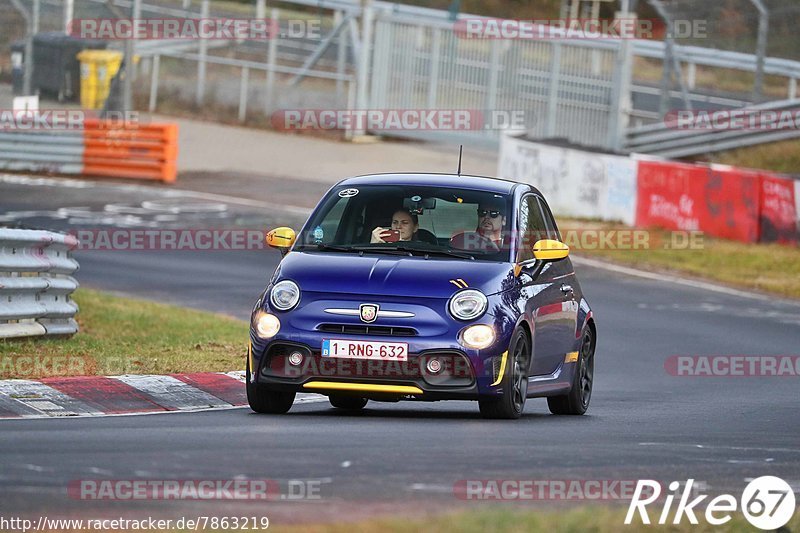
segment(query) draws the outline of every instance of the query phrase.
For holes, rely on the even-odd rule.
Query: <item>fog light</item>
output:
[[[491,345],[495,340],[495,332],[492,326],[483,324],[477,324],[464,329],[461,336],[461,343],[468,348],[479,349],[484,349]]]
[[[256,331],[260,338],[267,339],[274,337],[278,332],[280,328],[280,321],[276,316],[268,313],[262,313],[257,316],[255,323]]]
[[[431,374],[435,374],[439,373],[442,369],[442,365],[441,361],[437,358],[432,358],[427,361],[426,368]]]
[[[289,355],[288,360],[290,364],[294,366],[300,366],[303,360],[303,355],[299,352],[294,352]]]

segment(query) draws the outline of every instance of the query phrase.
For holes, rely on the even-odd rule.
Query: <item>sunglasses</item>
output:
[[[501,212],[496,210],[492,210],[492,211],[482,209],[478,209],[477,213],[480,218],[483,218],[488,216],[493,219],[498,217],[501,216]]]

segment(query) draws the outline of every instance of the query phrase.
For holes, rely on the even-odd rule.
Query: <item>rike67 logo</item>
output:
[[[731,494],[719,495],[707,502],[703,516],[708,524],[716,526],[725,524],[732,519],[731,515],[739,509],[751,525],[762,530],[776,530],[787,524],[795,512],[795,497],[792,487],[783,479],[772,476],[762,476],[751,481],[745,488],[739,501]],[[674,501],[678,496],[678,502],[670,523],[676,525],[681,524],[684,517],[693,525],[699,524],[697,515],[701,513],[701,504],[709,495],[700,495],[690,501],[694,488],[694,479],[689,479],[683,486],[683,490],[679,493],[682,484],[675,480],[669,484],[668,488],[671,493],[666,495],[656,522],[661,525],[669,524]],[[660,500],[662,495],[662,488],[659,482],[652,480],[638,480],[625,520],[626,525],[631,524],[637,512],[643,524],[651,524],[648,506]]]

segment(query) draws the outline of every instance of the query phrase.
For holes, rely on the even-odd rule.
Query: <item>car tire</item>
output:
[[[350,410],[354,411],[363,409],[369,401],[365,398],[350,396],[334,395],[330,395],[329,400],[332,406],[339,409]]]
[[[246,372],[246,393],[248,402],[251,409],[256,413],[269,414],[285,414],[290,410],[293,404],[296,394],[295,392],[290,392],[270,390],[269,386],[263,384],[251,383],[250,358],[248,357]]]
[[[479,399],[479,407],[481,415],[488,419],[517,419],[521,417],[527,396],[528,372],[528,364],[531,352],[527,333],[521,329],[517,329],[512,337],[504,370],[504,377],[501,384],[502,390],[502,396],[495,398]]]
[[[552,414],[559,415],[582,415],[587,411],[591,397],[593,384],[594,364],[594,346],[592,329],[588,328],[584,334],[573,379],[572,387],[568,395],[548,397],[548,407]]]

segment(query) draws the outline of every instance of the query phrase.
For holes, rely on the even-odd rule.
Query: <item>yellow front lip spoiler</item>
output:
[[[413,395],[423,394],[423,391],[417,387],[413,386],[390,385],[336,382],[311,381],[303,385],[303,389],[348,391],[382,393],[405,394],[415,394]]]

